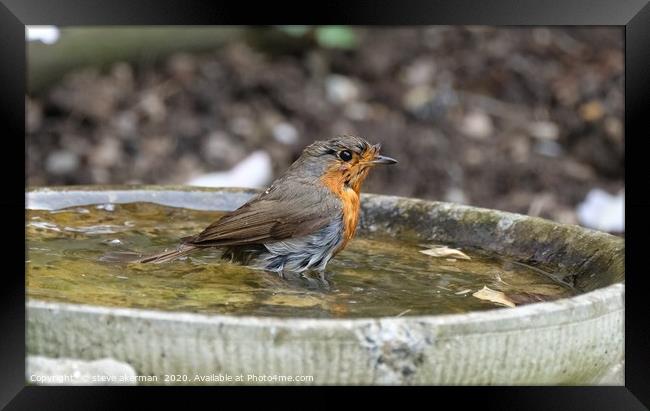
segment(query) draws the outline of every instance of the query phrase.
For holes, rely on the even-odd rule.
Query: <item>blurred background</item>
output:
[[[31,186],[86,184],[176,184],[263,187],[285,170],[310,142],[348,132],[382,144],[384,153],[401,161],[397,167],[376,169],[369,177],[363,191],[468,204],[542,217],[620,234],[624,232],[623,31],[614,27],[555,28],[447,27],[379,28],[330,26],[230,27],[57,28],[28,26],[28,93],[26,100],[27,185]]]

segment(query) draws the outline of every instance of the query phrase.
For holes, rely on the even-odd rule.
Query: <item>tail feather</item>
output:
[[[139,259],[135,262],[144,263],[163,263],[172,261],[178,258],[186,255],[190,253],[197,248],[194,246],[185,244],[181,244],[176,250],[166,251]]]
[[[100,257],[100,261],[114,263],[162,263],[169,262],[186,255],[197,249],[195,246],[185,244],[181,244],[179,247],[173,250],[168,250],[152,255],[144,257],[140,254],[132,252],[111,252]]]

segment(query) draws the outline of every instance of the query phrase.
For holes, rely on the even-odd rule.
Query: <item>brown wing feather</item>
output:
[[[341,206],[340,202],[332,200],[331,195],[321,190],[315,190],[313,186],[305,188],[302,194],[294,191],[291,196],[282,195],[282,190],[275,188],[253,199],[238,209],[224,216],[209,226],[202,232],[195,236],[188,238],[184,243],[199,246],[226,246],[262,243],[271,240],[280,240],[309,234],[325,226],[334,217],[340,213]]]

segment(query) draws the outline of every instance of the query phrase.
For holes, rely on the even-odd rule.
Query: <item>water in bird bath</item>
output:
[[[276,274],[252,269],[220,260],[220,250],[203,250],[181,260],[163,264],[131,264],[102,262],[99,257],[110,251],[136,251],[148,254],[175,246],[178,238],[197,233],[217,218],[221,213],[170,207],[149,203],[87,205],[54,211],[28,210],[26,215],[27,255],[26,293],[29,299],[120,307],[237,315],[327,318],[347,318],[460,313],[504,307],[500,299],[518,304],[573,296],[577,291],[541,269],[477,251],[463,250],[471,260],[434,257],[420,253],[424,248],[416,242],[400,241],[385,237],[357,237],[327,265],[327,284],[309,276],[283,279]],[[501,298],[483,299],[473,295],[486,286]]]

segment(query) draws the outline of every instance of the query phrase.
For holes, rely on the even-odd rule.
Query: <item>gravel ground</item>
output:
[[[79,69],[41,94],[27,97],[28,185],[33,186],[71,184],[178,184],[207,172],[231,169],[255,149],[268,151],[276,176],[296,159],[303,147],[312,141],[343,133],[359,134],[374,142],[381,142],[385,153],[400,160],[399,166],[376,170],[366,183],[365,191],[458,202],[551,218],[560,222],[577,223],[576,207],[593,187],[615,193],[624,187],[623,84],[623,35],[619,28],[438,28],[358,29],[359,47],[347,50],[310,46],[282,52],[254,47],[241,38],[215,51],[198,55],[174,54],[161,63],[116,63],[105,69]]]

